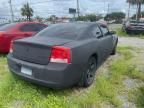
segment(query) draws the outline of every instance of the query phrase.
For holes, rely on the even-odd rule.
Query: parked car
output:
[[[41,30],[47,27],[47,25],[35,22],[22,22],[20,23],[13,23],[4,25],[0,27],[0,53],[8,53],[10,48],[11,41],[18,39],[19,39],[32,36]]]
[[[131,21],[126,21],[123,25],[123,29],[126,33],[130,34],[131,33],[135,33],[133,34],[137,33],[135,34],[144,33],[144,21],[139,21],[133,20]]]
[[[96,71],[101,64],[112,54],[115,54],[118,41],[118,37],[113,33],[115,32],[110,32],[106,26],[102,24],[94,23],[65,23],[63,24],[56,24],[49,27],[43,30],[37,34],[33,37],[17,40],[13,42],[12,48],[12,52],[8,56],[8,65],[11,72],[31,82],[47,86],[53,88],[62,88],[72,86],[78,84],[83,87],[88,87],[93,83],[95,76]]]

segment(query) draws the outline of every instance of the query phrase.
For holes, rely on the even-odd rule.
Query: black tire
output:
[[[115,46],[111,54],[111,55],[115,55],[117,51],[117,45],[118,41],[117,41]]]
[[[131,34],[133,33],[129,30],[126,30],[126,34],[130,35]]]
[[[84,87],[88,87],[94,82],[95,76],[97,65],[96,58],[94,57],[90,57],[90,59],[88,60],[86,72],[83,73],[81,80],[79,83],[79,86]]]

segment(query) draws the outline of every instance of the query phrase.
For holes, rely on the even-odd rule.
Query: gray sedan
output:
[[[96,71],[101,64],[111,55],[115,55],[118,41],[118,37],[114,33],[109,31],[106,25],[98,23],[66,23],[64,24],[56,24],[49,27],[43,30],[33,37],[18,40],[14,41],[11,48],[11,52],[8,56],[8,65],[11,72],[30,82],[47,86],[51,88],[62,88],[69,87],[75,85],[79,85],[83,87],[88,87],[93,83],[95,76]]]

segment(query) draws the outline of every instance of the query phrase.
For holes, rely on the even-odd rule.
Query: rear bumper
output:
[[[76,66],[69,64],[55,64],[49,63],[49,65],[43,65],[35,64],[23,61],[16,59],[10,54],[9,54],[7,58],[8,60],[8,65],[11,72],[19,76],[25,80],[30,81],[30,82],[42,85],[47,86],[51,88],[63,88],[71,86],[75,84],[80,80],[82,71],[78,66]],[[26,68],[32,69],[32,74],[31,76],[21,73],[21,67],[28,67]]]

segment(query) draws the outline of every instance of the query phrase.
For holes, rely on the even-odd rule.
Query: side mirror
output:
[[[116,31],[109,31],[109,34],[113,35],[116,34]]]

